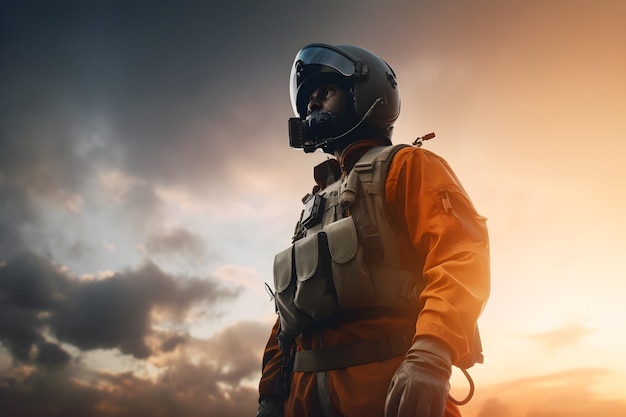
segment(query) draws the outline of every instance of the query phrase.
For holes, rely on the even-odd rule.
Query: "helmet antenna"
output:
[[[414,142],[413,140],[412,145],[419,147],[423,146],[423,142],[434,138],[436,136],[434,132],[432,132],[430,133],[425,135],[421,137],[418,137]]]

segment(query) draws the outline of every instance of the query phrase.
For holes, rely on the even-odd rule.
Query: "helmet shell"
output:
[[[312,92],[322,84],[335,83],[352,90],[353,105],[356,116],[361,120],[379,97],[383,104],[375,106],[371,115],[367,118],[366,122],[381,128],[390,128],[399,116],[400,108],[400,98],[396,76],[393,70],[383,59],[366,49],[351,45],[332,45],[316,43],[308,45],[301,49],[295,57],[290,76],[290,94],[292,106],[296,116],[302,119],[306,118],[308,101]]]

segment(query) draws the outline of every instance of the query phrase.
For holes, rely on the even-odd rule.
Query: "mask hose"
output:
[[[314,123],[319,127],[329,124],[335,123],[335,116],[330,113],[321,113],[317,115],[315,119],[310,120],[303,120],[299,118],[289,118],[289,145],[293,148],[299,148],[303,149],[305,153],[310,153],[316,150],[327,146],[336,141],[346,137],[353,132],[365,121],[371,117],[376,107],[384,102],[381,96],[373,102],[373,103],[361,119],[352,127],[345,132],[337,136],[327,138],[318,142],[309,138],[312,134],[311,129]]]

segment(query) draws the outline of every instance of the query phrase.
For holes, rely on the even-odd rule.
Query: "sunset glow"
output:
[[[380,54],[397,72],[403,105],[392,139],[403,144],[434,130],[436,137],[423,145],[446,159],[458,175],[480,214],[487,217],[491,241],[492,295],[479,322],[486,362],[469,370],[477,386],[473,401],[462,407],[464,417],[622,417],[626,415],[626,262],[626,33],[626,2],[617,0],[400,2],[324,1],[312,3],[231,1],[227,4],[162,2],[145,7],[142,2],[38,2],[0,6],[0,36],[5,58],[0,80],[0,406],[0,414],[39,416],[58,409],[69,415],[108,417],[148,415],[241,417],[255,415],[262,352],[276,314],[264,283],[272,283],[272,256],[287,246],[301,208],[301,197],[311,190],[313,167],[327,157],[321,153],[307,154],[288,148],[287,119],[292,116],[288,88],[289,69],[296,52],[307,43],[356,44]],[[452,378],[452,395],[462,398],[469,385],[457,369]]]

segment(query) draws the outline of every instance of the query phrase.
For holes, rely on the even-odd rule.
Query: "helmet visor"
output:
[[[290,76],[290,97],[294,112],[297,116],[304,117],[302,109],[303,101],[309,98],[304,96],[310,94],[311,85],[301,91],[300,90],[304,83],[317,75],[324,73],[331,73],[348,78],[362,75],[362,67],[361,60],[346,51],[330,45],[322,44],[312,44],[301,49],[295,57]]]

